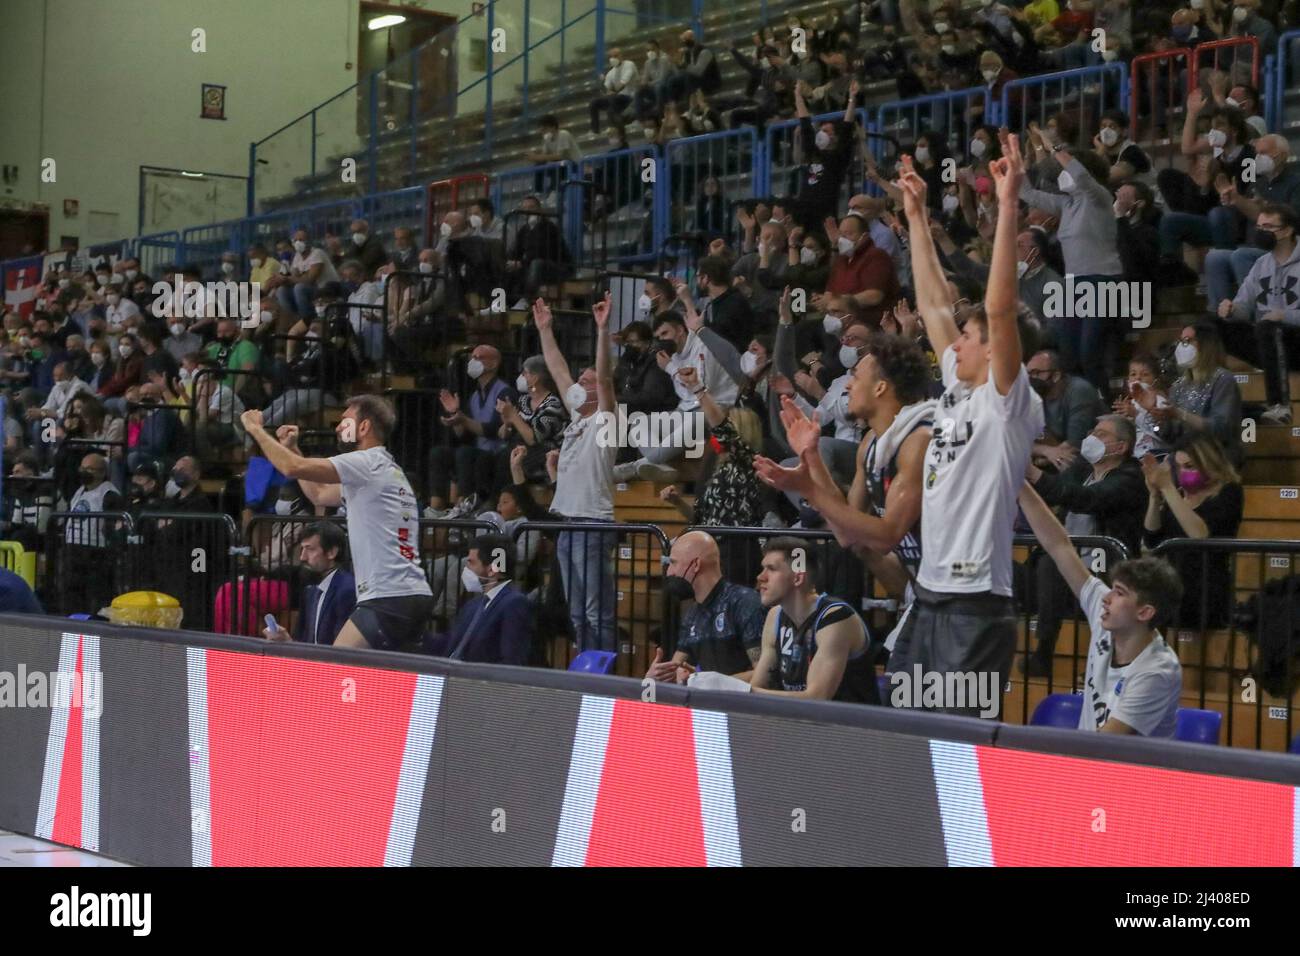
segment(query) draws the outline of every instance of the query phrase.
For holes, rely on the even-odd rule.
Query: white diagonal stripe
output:
[[[611,698],[584,695],[580,707],[553,858],[553,866],[581,866],[585,865],[596,803],[600,787],[615,701]]]
[[[57,807],[60,779],[67,732],[68,708],[55,706],[51,700],[51,721],[44,767],[37,821],[34,830],[36,836],[51,841]],[[76,635],[64,633],[61,638],[59,672],[70,672],[75,670],[77,647],[78,643]]]
[[[206,668],[206,648],[187,647],[188,740],[189,748],[188,760],[190,781],[192,866],[212,866],[210,779],[208,736],[208,702]]]
[[[444,682],[442,676],[423,674],[418,677],[412,707],[384,861],[384,866],[410,866],[437,722]]]
[[[99,847],[100,795],[100,750],[99,717],[86,706],[85,689],[88,675],[95,675],[98,691],[102,694],[103,684],[100,672],[100,638],[95,635],[81,635],[83,667],[81,685],[79,689],[81,695],[83,740],[82,749],[82,849],[96,852]],[[102,708],[102,696],[96,703]]]
[[[695,710],[691,713],[707,866],[742,866],[727,716],[723,713]]]
[[[993,866],[993,859],[984,794],[974,745],[931,739],[930,747],[949,866]]]

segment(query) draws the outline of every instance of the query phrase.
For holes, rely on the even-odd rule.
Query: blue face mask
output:
[[[1188,41],[1191,37],[1192,28],[1188,25],[1183,25],[1172,28],[1172,35],[1175,40],[1181,43]]]

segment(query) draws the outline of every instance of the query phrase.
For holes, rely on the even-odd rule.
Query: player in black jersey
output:
[[[862,703],[880,703],[868,632],[863,621],[850,604],[818,591],[820,569],[816,549],[798,537],[781,537],[767,541],[757,582],[763,606],[769,609],[763,632],[761,654],[749,682],[753,691],[802,698]]]

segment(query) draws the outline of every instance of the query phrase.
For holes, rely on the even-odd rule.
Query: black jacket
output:
[[[679,398],[667,373],[658,365],[654,353],[646,352],[634,357],[632,352],[625,350],[614,371],[617,402],[626,406],[629,412],[643,412],[648,413],[671,410],[677,406]]]
[[[1127,547],[1130,557],[1139,557],[1147,499],[1145,481],[1138,461],[1130,456],[1106,474],[1100,482],[1090,485],[1083,484],[1091,474],[1092,465],[1081,458],[1062,474],[1043,473],[1033,487],[1050,507],[1063,506],[1067,511],[1091,515],[1096,519],[1096,534],[1116,538]]]

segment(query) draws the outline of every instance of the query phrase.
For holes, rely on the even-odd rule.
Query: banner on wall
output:
[[[44,260],[40,255],[25,259],[9,260],[4,266],[4,301],[6,310],[15,312],[27,319],[32,315],[41,279]]]

